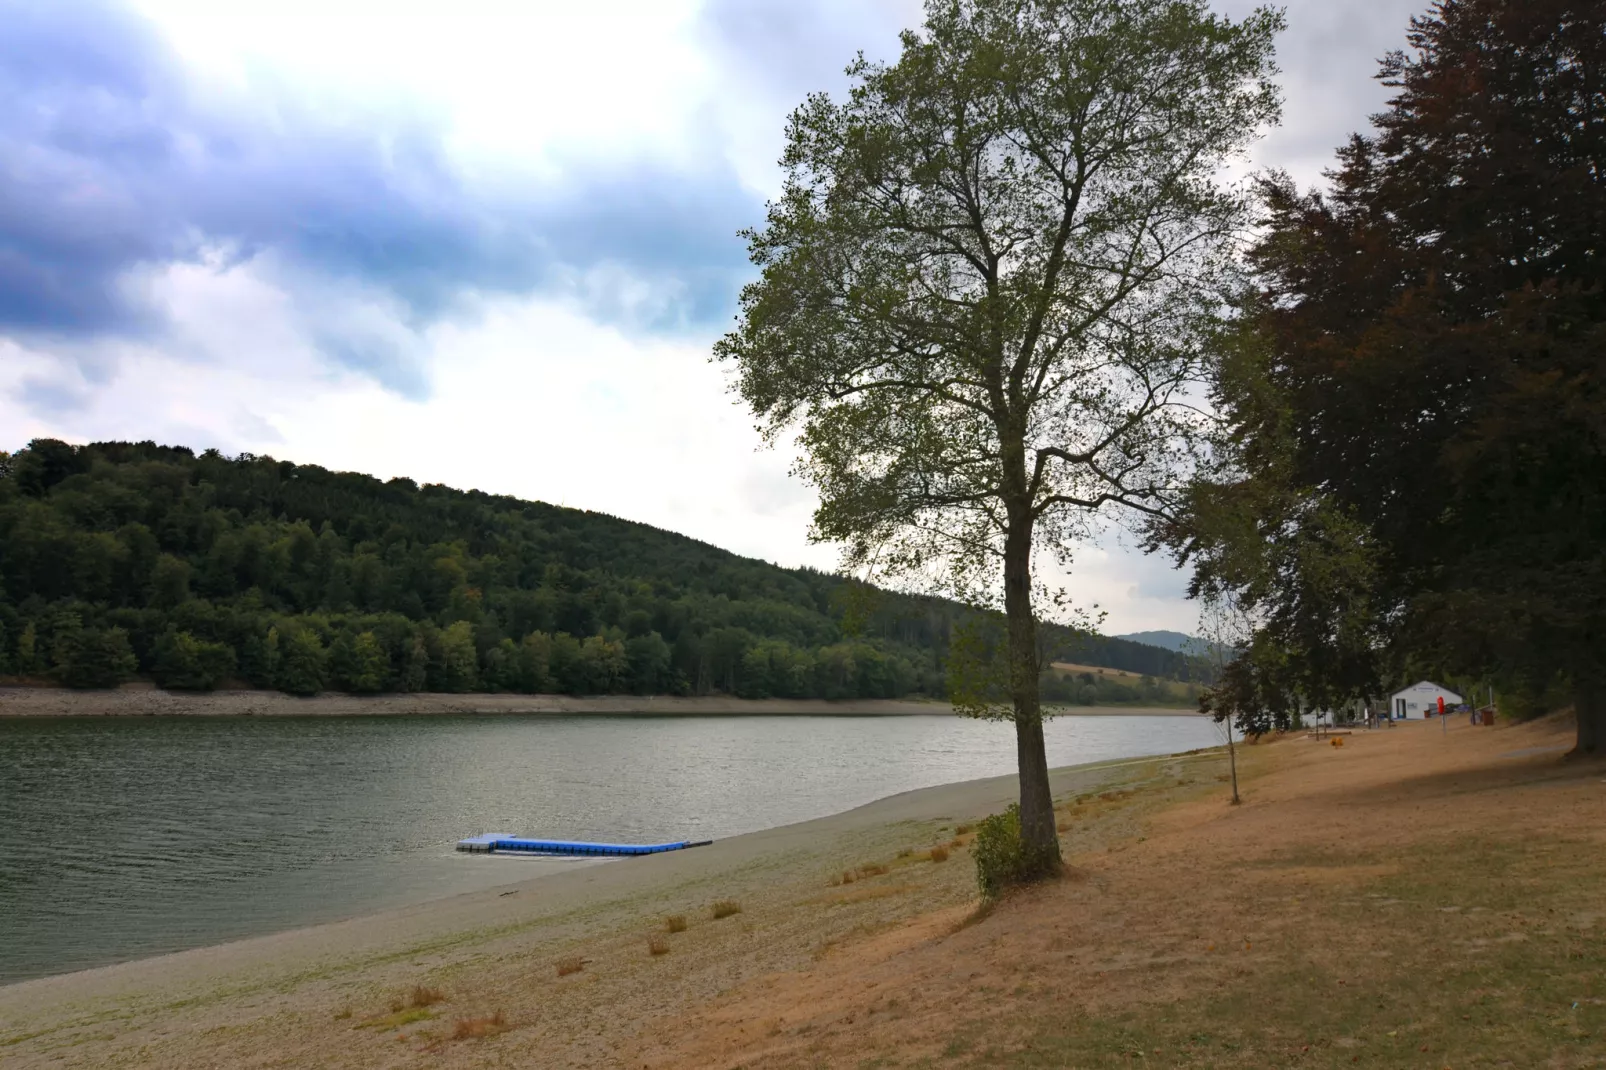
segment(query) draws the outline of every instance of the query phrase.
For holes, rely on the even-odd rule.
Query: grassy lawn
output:
[[[1602,939],[1606,861],[1597,842],[1556,838],[1492,839],[1445,835],[1419,842],[1404,859],[1375,852],[1293,854],[1280,862],[1310,870],[1397,872],[1337,887],[1306,886],[1300,896],[1266,900],[1245,926],[1272,935],[1262,944],[1223,946],[1188,970],[1193,991],[1182,999],[1103,1013],[1066,1009],[1033,1022],[1028,1036],[1001,1045],[990,1041],[987,1026],[974,1026],[952,1039],[943,1059],[963,1065],[1028,1067],[1105,1066],[1230,1067],[1297,1065],[1315,1067],[1594,1067],[1606,1065],[1606,940]]]

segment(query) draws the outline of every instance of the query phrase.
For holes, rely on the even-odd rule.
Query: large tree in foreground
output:
[[[1338,689],[1362,676],[1331,655],[1344,646],[1329,628],[1346,605],[1375,621],[1376,643],[1397,663],[1501,680],[1509,691],[1570,687],[1578,716],[1577,752],[1606,752],[1606,224],[1606,5],[1597,0],[1447,0],[1411,25],[1411,51],[1387,58],[1381,77],[1398,91],[1368,137],[1356,137],[1341,153],[1329,196],[1298,193],[1286,179],[1267,182],[1268,228],[1252,257],[1263,287],[1248,319],[1260,355],[1253,375],[1227,362],[1219,384],[1246,464],[1244,483],[1204,490],[1196,498],[1207,507],[1237,498],[1258,503],[1238,535],[1201,509],[1205,569],[1262,607],[1277,645],[1308,661],[1311,681]],[[1286,581],[1254,592],[1255,568],[1235,569],[1234,558],[1276,559],[1302,562]],[[1329,559],[1365,562],[1347,575],[1304,565]],[[1279,497],[1291,507],[1267,510],[1262,503]]]
[[[1187,402],[1199,374],[1205,329],[1218,315],[1245,204],[1217,175],[1278,114],[1272,52],[1281,17],[1263,8],[1239,23],[1211,15],[1204,0],[929,0],[922,32],[907,32],[896,64],[854,63],[846,101],[815,94],[793,114],[787,132],[784,193],[748,240],[762,277],[743,291],[739,326],[716,347],[768,436],[800,431],[800,472],[820,493],[813,537],[844,543],[848,566],[923,579],[1004,608],[1007,623],[1007,703],[961,695],[961,707],[990,709],[1013,720],[1018,742],[1022,836],[1029,868],[1053,869],[1059,860],[1043,739],[1033,567],[1039,548],[1063,551],[1105,505],[1159,511],[1185,471],[1196,414]]]

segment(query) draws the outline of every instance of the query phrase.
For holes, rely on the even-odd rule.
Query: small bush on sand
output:
[[[649,953],[653,956],[660,956],[666,954],[670,951],[670,944],[664,936],[660,935],[652,935],[648,941],[648,947]]]
[[[688,927],[687,916],[678,914],[665,917],[664,926],[665,931],[672,934],[685,932]]]
[[[586,960],[576,954],[559,959],[556,963],[557,976],[561,977],[580,972],[584,969]]]
[[[734,900],[719,900],[712,904],[712,917],[717,920],[732,916],[741,913],[742,909],[741,904]]]
[[[1007,887],[1052,875],[1058,868],[1053,857],[1034,858],[1026,850],[1021,838],[1019,806],[1013,803],[1004,813],[990,816],[979,823],[973,850],[978,884],[983,900],[989,902],[996,900]]]
[[[973,827],[969,825],[958,825],[954,831],[956,836],[962,836],[971,832]]]
[[[943,846],[938,846],[930,849],[929,853],[929,857],[932,862],[945,862],[949,857],[949,849]]]
[[[447,1000],[444,992],[439,989],[422,985],[416,985],[410,992],[408,998],[408,1005],[412,1007],[427,1007]]]
[[[453,1025],[452,1040],[481,1039],[505,1032],[508,1027],[502,1012],[498,1011],[489,1016],[459,1019]]]

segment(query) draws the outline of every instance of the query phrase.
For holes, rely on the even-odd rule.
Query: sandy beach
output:
[[[668,716],[683,715],[823,715],[846,716],[945,715],[953,712],[946,702],[927,700],[865,700],[841,701],[662,696],[598,696],[410,693],[364,696],[330,693],[306,698],[259,690],[222,690],[206,693],[168,692],[147,684],[129,684],[115,690],[81,691],[50,687],[0,686],[0,717],[55,716],[294,716],[571,714]],[[1080,716],[1197,715],[1191,708],[1097,707],[1058,707],[1059,712]]]

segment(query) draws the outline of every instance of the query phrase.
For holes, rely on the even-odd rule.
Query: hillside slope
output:
[[[388,480],[246,455],[236,458],[147,443],[98,443],[80,447],[42,439],[0,463],[0,675],[94,687],[141,675],[169,688],[204,690],[233,680],[294,693],[391,691],[730,694],[751,697],[847,699],[942,695],[948,634],[966,611],[952,602],[885,592],[814,570],[779,568],[686,537],[606,515],[398,479]],[[1115,639],[1078,639],[1074,660],[1160,676],[1186,677],[1188,659]]]

